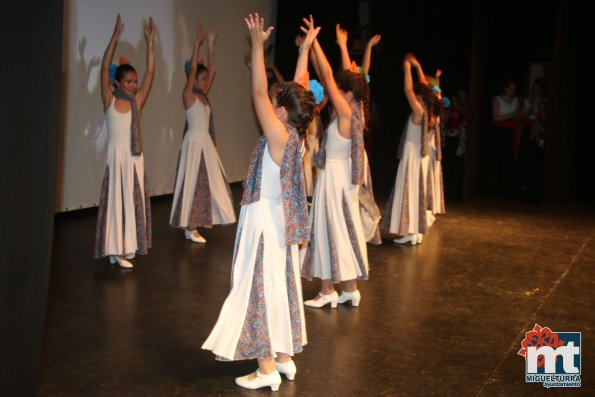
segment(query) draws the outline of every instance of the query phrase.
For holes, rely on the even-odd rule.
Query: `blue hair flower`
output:
[[[445,97],[442,98],[443,106],[446,108],[450,107],[451,102],[450,102],[449,98]]]
[[[118,67],[118,65],[114,64],[110,64],[109,67],[109,77],[110,83],[113,83],[115,80],[116,75],[116,71]]]
[[[324,93],[324,88],[317,79],[313,79],[309,81],[309,83],[310,89],[314,95],[316,103],[316,104],[320,104],[324,98],[325,94]]]
[[[362,66],[357,66],[357,72],[355,73],[358,73],[365,77],[366,79],[366,83],[369,83],[370,81],[370,75],[368,73],[364,72],[364,68],[360,67]],[[352,67],[353,69],[353,66]]]
[[[433,87],[432,85],[432,91],[435,93],[433,94],[437,94],[441,93],[441,89],[438,86],[434,85]]]
[[[184,63],[184,68],[186,75],[188,75],[190,71],[191,63],[191,61],[190,60],[186,60]]]

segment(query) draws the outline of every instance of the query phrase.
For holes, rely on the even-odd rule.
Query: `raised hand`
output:
[[[253,44],[258,43],[264,43],[269,37],[274,28],[275,27],[271,26],[264,30],[264,19],[259,17],[258,13],[250,14],[245,18],[246,24],[250,33],[251,39]]]
[[[412,53],[408,53],[406,56],[410,63],[413,67],[418,68],[420,67],[420,65],[417,59]]]
[[[198,26],[197,30],[197,34],[196,39],[199,44],[202,44],[204,41],[206,35],[205,30],[202,24],[202,23]]]
[[[312,15],[310,15],[310,18],[308,22],[308,29],[301,27],[301,30],[307,35],[303,38],[303,42],[301,44],[300,49],[303,45],[307,48],[309,48],[312,44],[316,38],[321,28],[320,26],[316,28],[314,27],[314,23]]]
[[[346,47],[347,45],[348,37],[348,33],[346,29],[341,28],[340,24],[336,24],[336,40],[337,44],[341,47]]]
[[[368,42],[368,46],[372,47],[373,46],[377,45],[381,39],[381,35],[379,34],[375,34]]]
[[[209,47],[213,47],[214,46],[217,35],[217,34],[214,28],[210,27],[212,28],[208,28],[206,32],[207,34],[207,43]]]
[[[116,39],[120,39],[119,38],[121,34],[124,30],[124,24],[121,20],[120,14],[118,14],[116,19],[116,23],[114,28],[114,32],[113,34]]]
[[[145,23],[144,28],[144,35],[146,40],[148,41],[152,41],[154,36],[155,30],[155,25],[154,25],[152,17],[149,17],[148,21]]]
[[[306,26],[308,28],[312,25],[314,24],[312,15],[310,15],[310,18],[303,18],[302,20],[303,22]],[[302,31],[306,32],[302,26]]]

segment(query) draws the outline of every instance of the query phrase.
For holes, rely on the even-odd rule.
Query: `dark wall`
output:
[[[399,13],[392,12],[393,3],[380,1],[369,1],[369,24],[362,27],[359,20],[359,1],[306,1],[302,2],[280,2],[276,32],[276,63],[284,69],[285,76],[292,76],[297,55],[296,47],[291,45],[300,25],[301,17],[313,14],[316,25],[323,26],[318,38],[335,71],[339,69],[341,63],[339,49],[335,42],[335,26],[338,22],[349,31],[349,45],[351,58],[360,66],[363,53],[362,45],[375,33],[383,35],[380,44],[373,50],[370,72],[370,89],[372,102],[377,110],[376,117],[368,149],[376,192],[388,194],[392,186],[398,165],[396,157],[400,137],[410,110],[403,92],[402,59],[407,52],[413,52],[421,62],[426,73],[434,73],[438,67],[444,71],[444,93],[452,92],[467,85],[469,69],[468,55],[471,38],[471,10],[459,6],[456,1],[450,5],[457,13],[448,18],[443,18],[443,9],[431,8],[423,12],[420,7],[410,3],[398,3]],[[427,19],[441,22],[433,24],[426,23]]]
[[[589,156],[589,149],[595,142],[579,113],[590,109],[593,101],[581,85],[593,85],[595,79],[577,77],[592,75],[593,63],[589,48],[593,48],[593,35],[586,31],[588,13],[580,11],[576,2],[559,0],[482,2],[462,1],[428,3],[410,2],[397,4],[398,12],[392,12],[393,2],[368,1],[370,18],[369,25],[362,28],[359,22],[359,1],[327,1],[279,2],[276,36],[275,60],[287,78],[292,76],[297,54],[293,39],[299,31],[301,17],[313,13],[316,24],[322,26],[319,41],[336,70],[340,65],[339,51],[335,41],[335,23],[341,23],[350,33],[350,49],[356,48],[359,40],[364,42],[375,33],[383,34],[381,44],[374,50],[370,75],[372,100],[377,106],[380,123],[374,131],[371,160],[376,192],[386,195],[393,184],[397,166],[395,154],[409,108],[403,93],[402,58],[408,52],[414,52],[428,75],[438,68],[443,69],[442,85],[444,96],[454,95],[461,87],[472,91],[469,98],[476,124],[471,136],[465,163],[467,177],[466,196],[494,193],[490,190],[490,168],[491,98],[498,94],[502,77],[507,74],[518,80],[518,94],[526,95],[530,63],[549,63],[552,70],[565,70],[562,75],[549,74],[548,92],[556,82],[565,84],[570,99],[547,111],[568,124],[567,131],[561,132],[562,122],[552,126],[551,134],[563,136],[570,148],[565,157],[549,152],[548,157],[550,167],[559,163],[569,164],[567,187],[560,184],[560,178],[545,170],[544,190],[566,190],[567,200],[595,198],[593,187],[586,187],[584,182],[589,170],[595,169],[594,156]],[[445,169],[445,184],[453,183],[452,178],[463,179],[463,173],[454,174]],[[354,50],[350,56],[360,64],[362,51]],[[559,23],[561,3],[566,11],[564,24]],[[575,40],[582,44],[584,60],[580,51],[573,51]],[[558,39],[560,47],[556,56],[555,46]]]
[[[55,186],[56,148],[59,118],[63,5],[61,0],[3,2],[0,19],[2,66],[0,118],[2,129],[0,186],[0,396],[31,396],[35,394],[45,316],[53,225]]]

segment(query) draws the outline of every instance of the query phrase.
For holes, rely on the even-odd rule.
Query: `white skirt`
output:
[[[138,156],[131,156],[130,141],[122,142],[115,141],[108,144],[106,171],[101,190],[101,197],[96,232],[95,258],[112,255],[146,254],[151,245],[151,232],[150,203],[145,194],[144,158],[142,154]]]
[[[435,218],[430,211],[426,210],[426,186],[430,157],[428,156],[421,157],[419,147],[410,142],[406,142],[403,149],[403,154],[399,164],[394,187],[391,199],[388,203],[390,210],[387,214],[383,227],[387,228],[390,232],[395,234],[404,235],[427,232],[427,227],[431,226]],[[390,221],[386,222],[388,218]]]
[[[205,133],[192,133],[188,132],[183,140],[178,168],[173,204],[170,216],[170,224],[175,227],[185,228],[190,227],[208,227],[218,224],[229,224],[236,221],[230,190],[225,173],[216,149],[210,136]],[[210,206],[211,210],[209,214],[200,214],[201,211]]]
[[[379,228],[379,223],[381,218],[380,211],[376,203],[374,198],[371,174],[367,154],[365,152],[364,163],[364,174],[363,179],[364,183],[360,186],[358,196],[360,211],[360,216],[366,241],[378,245],[382,243]]]
[[[301,283],[299,275],[299,255],[297,245],[285,246],[283,209],[281,201],[271,200],[262,198],[257,202],[241,207],[234,254],[231,290],[223,305],[218,320],[201,348],[213,351],[218,359],[231,360],[275,358],[280,352],[291,356],[301,351],[307,341]]]
[[[428,209],[434,214],[443,214],[446,212],[445,207],[442,166],[441,168],[441,161],[436,160],[433,154],[429,161],[428,170],[428,178],[426,182],[427,190]]]
[[[360,213],[358,198],[358,186],[351,184],[351,164],[350,160],[327,159],[324,169],[319,170],[310,214],[311,240],[303,256],[302,271],[302,276],[308,279],[315,277],[325,280],[331,280],[336,283],[343,281],[355,279],[367,279],[369,270],[367,256],[367,248]]]

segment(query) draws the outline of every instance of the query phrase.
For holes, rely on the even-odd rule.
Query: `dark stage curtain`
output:
[[[2,140],[0,147],[0,396],[31,396],[35,394],[45,319],[53,229],[57,140],[59,127],[63,0],[3,2],[0,13],[1,48],[2,60],[0,84],[0,125],[2,129]]]

